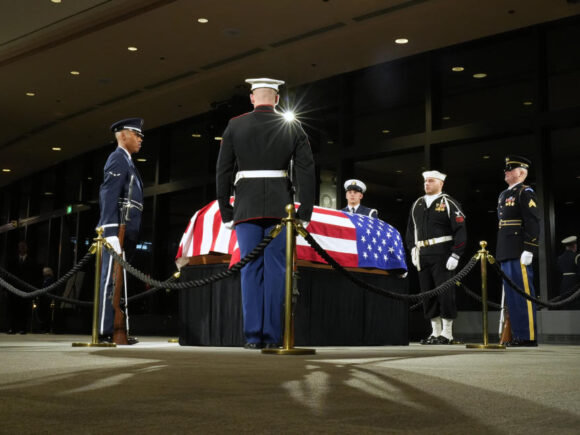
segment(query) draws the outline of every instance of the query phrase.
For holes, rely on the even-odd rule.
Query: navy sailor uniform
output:
[[[413,205],[409,216],[406,234],[406,245],[410,252],[414,248],[419,249],[419,265],[418,269],[419,281],[421,291],[427,291],[436,287],[452,277],[455,272],[447,270],[446,265],[448,258],[453,255],[458,260],[464,252],[467,236],[465,217],[460,204],[449,195],[442,193],[427,207],[424,196],[417,199]],[[447,291],[423,301],[424,314],[425,318],[430,319],[440,316],[446,319],[456,319],[457,313],[454,291]]]
[[[354,213],[372,217],[374,218],[378,218],[378,212],[376,209],[372,209],[359,204],[355,209]],[[347,206],[342,209],[342,211],[348,212],[352,212],[352,207]]]

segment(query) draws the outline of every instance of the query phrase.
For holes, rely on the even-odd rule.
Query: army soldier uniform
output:
[[[560,296],[575,288],[580,282],[580,255],[577,251],[577,236],[571,236],[562,240],[561,243],[564,244],[565,248],[564,252],[557,258],[557,263],[560,274]]]
[[[506,158],[505,174],[520,168],[525,170],[525,175],[517,183],[512,185],[499,195],[498,206],[498,213],[499,227],[497,236],[496,257],[504,273],[529,295],[535,297],[533,278],[532,258],[537,252],[540,229],[540,220],[535,191],[523,183],[531,162],[522,156],[511,156]],[[510,287],[508,283],[504,281],[505,298],[511,325],[513,340],[507,345],[512,346],[536,346],[536,305],[522,296]]]

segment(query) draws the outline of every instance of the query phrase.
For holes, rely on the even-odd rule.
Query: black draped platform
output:
[[[312,346],[342,345],[346,346],[367,345],[408,345],[408,304],[369,292],[354,285],[336,271],[311,267],[300,267],[298,286],[300,293],[295,310],[295,345]],[[201,346],[243,346],[240,279],[239,274],[207,286],[180,291],[179,306],[180,329],[179,340],[180,345]],[[354,273],[360,278],[377,286],[402,294],[408,294],[407,280],[388,275],[367,273]],[[182,270],[181,281],[188,281],[207,277],[227,269],[227,264],[187,265]]]

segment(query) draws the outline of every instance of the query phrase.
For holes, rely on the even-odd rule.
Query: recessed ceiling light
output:
[[[334,142],[333,140],[327,140],[327,144],[331,145],[335,143]]]
[[[7,172],[5,173],[11,172],[11,169],[5,168],[4,169],[3,167],[2,172]]]
[[[87,177],[87,180],[92,180],[92,177],[88,176],[90,177]]]
[[[485,73],[475,73],[477,74],[473,74],[473,78],[479,79],[487,77],[487,74]]]
[[[478,193],[480,192],[480,189],[476,189],[475,192]]]
[[[127,48],[128,50],[133,52],[138,51],[138,48],[133,46],[130,46]]]
[[[45,194],[43,195],[49,196],[53,195],[53,192],[48,191],[43,193]]]
[[[61,147],[52,147],[51,149],[54,151],[60,151],[62,150]]]
[[[198,22],[203,24],[208,23],[209,20],[206,18],[201,17],[203,18],[198,18],[197,20]]]
[[[404,38],[397,38],[395,41],[396,44],[406,44],[410,41],[408,39]]]
[[[192,137],[197,138],[201,138],[202,136],[202,135],[197,133],[193,133],[192,136]]]
[[[61,3],[61,0],[51,0],[52,3],[57,4]]]
[[[403,198],[399,198],[401,197],[395,199],[397,200],[395,201],[399,202],[403,202]]]
[[[530,106],[534,103],[531,101],[524,101],[523,104],[525,106]]]
[[[485,159],[489,159],[490,157],[490,155],[483,155],[482,158]]]
[[[33,97],[31,96],[35,96],[35,93],[33,92],[26,92],[26,96]]]
[[[148,161],[144,158],[137,158],[136,160],[139,162],[145,162]]]
[[[570,205],[574,204],[574,201],[567,201],[566,200],[565,205]]]
[[[80,74],[80,72],[78,71],[72,70],[74,71],[70,71],[70,74],[76,76]]]
[[[390,130],[386,129],[382,129],[384,130],[380,131],[384,134],[386,134],[390,133]]]
[[[464,67],[460,66],[454,66],[453,68],[452,66],[452,71],[455,72],[460,72],[464,71]]]
[[[444,120],[449,120],[452,118],[449,116],[445,116],[441,118]]]
[[[213,140],[220,141],[222,140],[222,137],[220,137],[217,136],[213,138],[215,139]]]
[[[403,173],[403,170],[396,170],[396,173],[399,174]]]

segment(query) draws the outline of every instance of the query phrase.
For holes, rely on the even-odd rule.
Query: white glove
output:
[[[412,264],[416,267],[418,266],[418,255],[417,248],[415,247],[413,247],[411,253]]]
[[[408,272],[404,272],[403,274],[399,275],[400,276],[398,277],[403,279],[407,277],[408,276]]]
[[[455,270],[458,264],[458,259],[456,258],[453,255],[449,257],[446,264],[446,269],[450,271]]]
[[[228,230],[233,230],[235,226],[234,222],[232,219],[231,221],[224,223],[225,228],[230,229]]]
[[[117,236],[110,236],[105,238],[107,242],[111,245],[117,254],[121,255],[121,249],[119,239]]]
[[[306,221],[299,219],[299,221],[304,229],[306,229],[308,226],[310,222],[311,221]]]
[[[527,266],[531,264],[533,259],[533,253],[532,253],[528,251],[523,251],[521,255],[520,261],[523,265]]]

